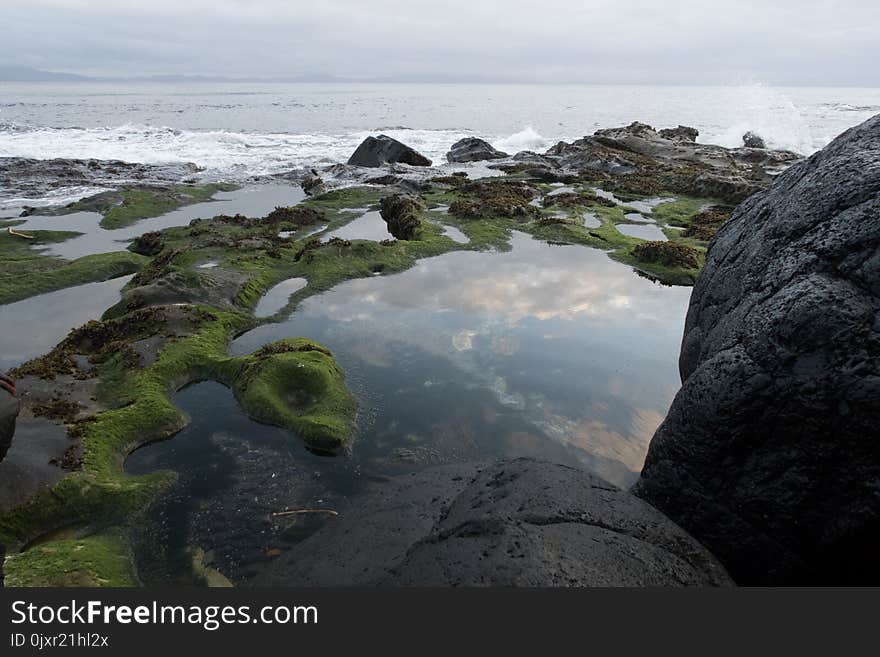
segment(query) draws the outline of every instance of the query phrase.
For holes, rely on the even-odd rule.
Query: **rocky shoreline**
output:
[[[124,457],[139,445],[173,436],[187,422],[169,396],[190,382],[212,380],[230,387],[244,410],[255,419],[287,428],[317,452],[345,451],[357,408],[331,352],[305,337],[274,343],[244,357],[229,358],[226,347],[233,336],[270,319],[253,316],[258,300],[273,286],[292,277],[307,281],[273,317],[293,310],[300,301],[346,280],[403,271],[422,258],[458,250],[504,249],[514,229],[548,242],[598,248],[646,276],[667,284],[691,285],[698,279],[697,300],[713,280],[734,233],[749,237],[787,198],[805,170],[836,165],[819,154],[800,164],[795,154],[751,146],[733,149],[697,144],[693,128],[658,130],[636,123],[552,147],[547,153],[503,154],[477,139],[452,146],[449,161],[485,162],[493,177],[437,176],[427,158],[383,135],[364,142],[349,162],[296,176],[310,197],[297,206],[279,208],[262,218],[222,215],[142,235],[130,247],[134,277],[102,319],[75,330],[49,353],[16,369],[24,405],[22,424],[49,423],[69,436],[61,478],[0,512],[0,540],[18,553],[7,558],[8,583],[38,585],[90,583],[128,585],[137,581],[130,559],[126,529],[170,483],[170,472],[130,477],[121,470]],[[714,585],[731,583],[723,568],[697,541],[709,546],[740,583],[766,581],[740,570],[728,536],[714,538],[719,514],[694,520],[677,510],[693,503],[687,496],[708,490],[704,480],[682,489],[682,473],[657,483],[671,445],[687,443],[688,437],[669,438],[679,415],[697,407],[708,425],[692,434],[720,448],[711,458],[695,447],[682,450],[672,464],[700,479],[689,466],[692,451],[702,458],[701,468],[728,467],[721,437],[711,438],[716,417],[689,382],[697,317],[693,305],[681,363],[685,386],[656,440],[638,493],[672,518],[585,473],[523,460],[420,475],[419,484],[393,483],[365,497],[360,510],[303,542],[359,550],[363,531],[397,532],[401,521],[384,511],[391,489],[395,500],[413,494],[410,510],[419,520],[393,552],[377,539],[358,558],[375,576],[348,581],[339,569],[302,580],[279,564],[274,583],[497,584],[558,585]],[[181,180],[160,181],[158,175],[148,184],[99,194],[55,210],[64,213],[91,209],[128,223],[213,194],[217,187],[180,187]],[[868,308],[877,301],[876,259],[841,259],[877,247],[877,188],[871,168],[880,158],[867,146],[869,161],[855,168],[852,196],[874,220],[850,229],[869,241],[835,257],[858,274]],[[351,222],[350,208],[378,208],[395,239],[378,241],[315,237]],[[69,265],[48,256],[28,254],[31,261],[59,273],[35,292],[17,277],[3,291],[7,300],[83,282],[61,273]],[[843,136],[825,150],[845,159],[877,138],[877,119]],[[876,500],[862,496],[869,522],[851,524],[847,541],[876,546]],[[81,174],[77,184],[96,185],[89,169],[106,174],[110,165],[54,164]],[[867,385],[877,373],[872,341],[854,379]],[[877,406],[865,388],[858,412],[861,431],[876,419]],[[443,221],[465,235],[467,242],[453,240],[427,214],[431,208],[448,208]],[[822,262],[837,237],[833,232],[810,244],[811,262]],[[38,167],[28,161],[5,162],[0,172],[9,179]],[[774,568],[780,581],[808,581],[807,571]],[[802,377],[819,367],[814,351],[795,367]],[[793,236],[778,236],[762,247],[781,249]],[[829,425],[798,424],[797,431],[828,431]],[[96,393],[84,404],[75,393],[86,385]],[[1,242],[5,254],[23,248],[11,238]],[[762,259],[769,272],[792,262]],[[850,188],[843,184],[823,191],[830,199]],[[445,501],[439,505],[424,494],[433,487]],[[731,275],[740,282],[757,266],[747,260],[751,268]],[[542,498],[529,494],[545,486],[555,493]],[[35,240],[66,239],[34,231]],[[348,553],[341,550],[333,557],[342,565]],[[823,398],[825,418],[835,406]],[[278,564],[298,561],[293,551]],[[473,569],[486,552],[486,568]],[[788,227],[789,214],[774,220]],[[627,232],[657,235],[645,240]],[[807,383],[794,377],[792,390]],[[730,492],[713,490],[717,500]]]

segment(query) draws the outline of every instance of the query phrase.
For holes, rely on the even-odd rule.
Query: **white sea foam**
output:
[[[723,113],[717,117],[717,122],[723,127],[701,131],[699,142],[716,144],[732,148],[743,146],[743,134],[751,131],[761,136],[769,148],[790,150],[805,155],[810,155],[828,144],[837,135],[831,131],[815,131],[802,108],[797,107],[784,90],[756,84],[725,88],[722,100]],[[829,108],[830,112],[851,111],[840,107]],[[811,123],[816,126],[816,114]]]
[[[751,130],[762,136],[770,146],[809,154],[828,144],[839,132],[868,118],[880,109],[880,90],[783,89],[760,86],[672,88],[664,87],[590,87],[492,88],[491,94],[468,96],[456,88],[378,87],[348,89],[269,85],[259,94],[242,96],[227,89],[201,88],[182,93],[149,87],[132,96],[125,93],[89,96],[90,86],[36,93],[32,87],[22,87],[15,102],[0,104],[0,157],[114,159],[147,164],[192,162],[203,168],[208,177],[235,180],[345,161],[367,135],[385,133],[408,144],[447,169],[465,168],[472,176],[498,173],[479,164],[449,166],[444,160],[449,147],[461,137],[476,136],[511,154],[524,150],[542,152],[559,140],[570,141],[595,130],[643,120],[659,128],[685,123],[700,129],[700,142],[741,147],[743,134]],[[58,199],[47,196],[42,199],[17,199],[32,205],[55,203]],[[58,190],[58,196],[70,200],[83,194],[83,190]],[[228,96],[228,103],[216,102]]]
[[[499,139],[493,144],[496,148],[512,155],[520,151],[528,150],[529,151],[542,152],[546,150],[554,143],[544,137],[534,130],[531,126],[527,126],[522,130],[508,137]]]
[[[0,155],[41,159],[58,158],[92,158],[154,164],[174,162],[193,162],[209,170],[231,174],[258,175],[288,170],[297,166],[325,162],[344,162],[362,140],[372,133],[367,131],[336,135],[278,133],[251,133],[220,131],[190,131],[136,124],[127,124],[116,127],[98,128],[43,128],[24,130],[17,126],[0,131]],[[444,130],[384,130],[383,132],[399,139],[436,160],[442,159],[451,144],[466,133]]]
[[[14,196],[7,198],[0,195],[0,211],[14,208],[18,209],[24,206],[37,207],[43,207],[67,204],[89,196],[110,190],[106,188],[90,186],[70,186],[47,191],[39,197],[18,197]]]

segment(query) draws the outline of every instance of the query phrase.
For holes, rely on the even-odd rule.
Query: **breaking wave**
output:
[[[371,133],[367,131],[336,135],[281,133],[251,133],[216,130],[192,131],[137,124],[125,124],[117,127],[87,128],[74,127],[62,128],[48,127],[30,128],[3,123],[0,127],[0,156],[41,159],[64,158],[89,158],[153,164],[192,162],[212,173],[233,179],[277,173],[303,166],[326,163],[345,162],[360,142]],[[439,163],[445,161],[445,154],[454,142],[471,133],[457,130],[424,130],[395,127],[381,130],[386,134],[399,139]],[[509,137],[494,140],[495,146],[510,151],[544,149],[551,143],[529,127]]]

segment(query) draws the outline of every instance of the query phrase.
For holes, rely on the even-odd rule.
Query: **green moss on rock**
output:
[[[79,233],[56,231],[35,231],[26,233],[35,237],[33,241],[5,233],[0,233],[0,304],[12,303],[32,296],[87,283],[97,282],[136,272],[148,261],[142,256],[125,251],[84,256],[73,261],[43,254],[32,246],[62,241],[78,235]]]
[[[228,373],[227,378],[243,409],[255,420],[289,429],[302,438],[311,449],[334,452],[350,444],[353,433],[353,422],[356,405],[354,399],[345,385],[344,374],[327,349],[305,338],[292,338],[268,345],[251,355],[231,360],[221,368]]]
[[[110,530],[84,538],[48,541],[35,546],[24,552],[9,556],[5,564],[6,586],[13,587],[130,587],[138,584],[130,555],[130,549],[124,533],[118,530]]]
[[[69,214],[75,212],[97,212],[103,215],[100,225],[106,229],[116,229],[131,225],[142,219],[159,216],[182,207],[211,200],[217,192],[237,190],[237,185],[225,183],[212,183],[203,185],[181,185],[170,187],[132,187],[114,191],[105,192],[74,202],[49,214]]]

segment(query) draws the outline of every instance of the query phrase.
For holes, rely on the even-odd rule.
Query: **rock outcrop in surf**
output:
[[[369,136],[362,142],[348,160],[349,165],[364,167],[378,167],[388,164],[400,163],[415,166],[431,167],[431,160],[407,145],[386,135],[380,135],[376,137]]]
[[[489,143],[481,139],[473,137],[468,137],[460,140],[452,145],[446,157],[449,162],[455,163],[459,163],[500,159],[510,157],[507,153],[497,150]]]

